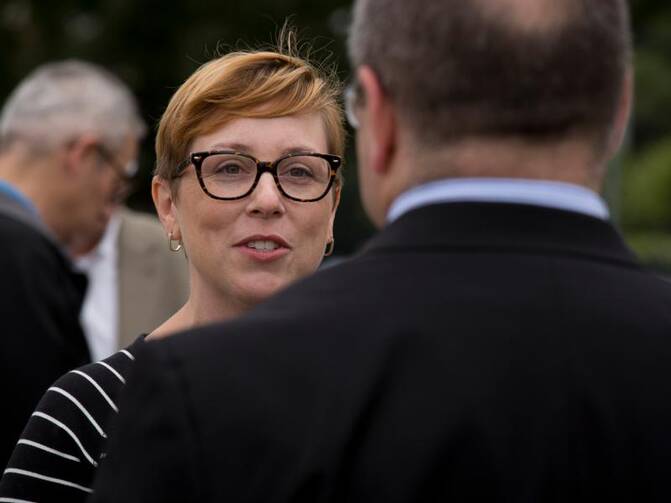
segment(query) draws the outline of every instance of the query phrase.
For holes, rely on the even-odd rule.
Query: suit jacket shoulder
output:
[[[125,417],[127,440],[116,438],[99,483],[100,499],[124,486],[124,501],[153,501],[155,487],[169,486],[171,473],[189,473],[175,501],[197,487],[202,500],[407,502],[460,501],[594,501],[667,500],[671,412],[665,397],[671,396],[671,338],[671,286],[642,269],[617,232],[609,223],[569,212],[508,204],[443,204],[412,211],[383,230],[359,257],[303,280],[237,320],[192,331],[147,346],[148,371],[128,387],[136,389],[130,399],[155,419],[137,430],[130,415]],[[161,432],[181,431],[174,448],[167,447]],[[139,466],[153,466],[152,475],[135,476],[129,458]],[[145,435],[152,446],[135,447]],[[178,451],[186,444],[194,451],[185,456]]]

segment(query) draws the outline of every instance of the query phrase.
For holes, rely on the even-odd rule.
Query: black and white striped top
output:
[[[93,479],[100,460],[105,456],[106,431],[111,418],[118,412],[117,401],[132,367],[138,347],[145,343],[142,335],[130,346],[101,361],[83,366],[62,376],[45,393],[19,439],[0,481],[0,503],[84,502],[90,493]]]

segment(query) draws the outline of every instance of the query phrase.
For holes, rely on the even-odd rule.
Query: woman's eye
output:
[[[287,170],[286,175],[294,178],[311,177],[312,173],[307,167],[301,166],[292,166]]]
[[[216,166],[215,172],[219,174],[230,175],[236,175],[241,173],[242,168],[239,164],[231,163],[227,163]]]

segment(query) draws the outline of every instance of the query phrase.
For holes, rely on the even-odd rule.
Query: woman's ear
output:
[[[336,183],[333,192],[333,202],[332,213],[335,214],[340,202],[342,187],[340,183]]]
[[[172,233],[172,239],[177,240],[181,240],[182,238],[177,217],[173,191],[168,181],[158,176],[154,176],[152,180],[152,185],[151,189],[152,197],[158,216],[167,234]]]

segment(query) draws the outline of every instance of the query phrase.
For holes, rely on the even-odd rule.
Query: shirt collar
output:
[[[0,193],[5,195],[20,205],[25,209],[29,211],[35,216],[39,216],[37,209],[31,200],[24,194],[13,185],[6,181],[0,180]]]
[[[120,228],[121,220],[118,210],[111,217],[108,223],[102,238],[96,247],[86,254],[76,259],[76,265],[79,270],[84,271],[90,270],[97,263],[107,258],[114,261],[114,256],[116,252],[116,243]]]
[[[605,202],[597,193],[585,187],[573,184],[553,181],[522,179],[496,178],[463,178],[459,179],[446,179],[429,182],[412,188],[401,194],[392,204],[387,215],[387,223],[391,222],[410,210],[431,204],[453,202],[486,202],[495,203],[526,204],[576,212],[604,220],[609,219],[609,212]]]

